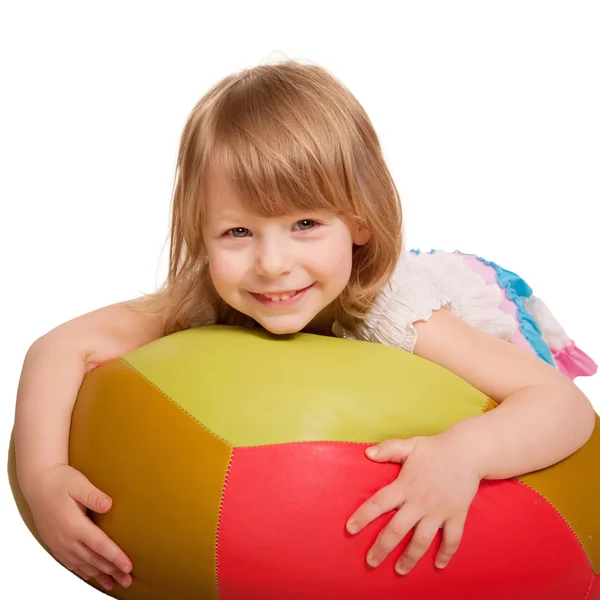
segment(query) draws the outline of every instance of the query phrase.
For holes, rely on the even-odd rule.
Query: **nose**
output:
[[[277,278],[290,273],[293,261],[290,250],[286,245],[284,241],[275,239],[263,240],[257,245],[255,260],[255,269],[258,275],[268,278]]]

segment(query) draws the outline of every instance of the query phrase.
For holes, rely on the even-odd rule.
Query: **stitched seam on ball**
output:
[[[280,441],[282,442],[276,441],[264,444],[253,444],[245,445],[235,444],[235,449],[246,448],[263,448],[275,446],[282,446],[294,444],[316,444],[321,443],[355,445],[373,445],[381,443],[381,441],[362,441],[358,442],[354,441],[326,440],[319,440],[314,440]]]
[[[219,564],[218,560],[219,552],[219,544],[220,540],[219,535],[221,524],[224,499],[231,467],[233,460],[234,448],[231,448],[229,454],[229,459],[226,471],[224,476],[218,512],[215,536],[215,554],[214,558],[215,570],[215,582],[217,594],[217,600],[220,598],[219,577]]]
[[[592,577],[586,595],[585,595],[583,600],[587,600],[588,599],[593,587],[595,578],[597,576],[594,574],[592,574]]]
[[[594,574],[594,569],[591,560],[585,547],[579,535],[575,531],[571,525],[561,512],[548,499],[539,492],[526,483],[520,480],[521,479],[514,478],[514,480],[523,486],[527,488],[541,498],[553,508],[554,510],[565,523],[571,531],[579,543],[583,550],[590,567]]]
[[[168,400],[197,423],[202,428],[213,436],[229,446],[232,445],[226,440],[207,427],[168,395],[142,373],[121,357],[121,360],[131,369],[143,378],[147,382],[164,396]]]
[[[492,400],[492,399],[488,397],[485,404],[482,408],[482,413],[485,413],[490,404],[490,403]]]

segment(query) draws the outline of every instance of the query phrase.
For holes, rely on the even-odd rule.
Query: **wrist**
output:
[[[450,427],[438,435],[450,455],[455,456],[456,460],[467,466],[474,472],[475,472],[480,480],[488,477],[488,466],[487,455],[489,451],[489,442],[481,438],[474,423],[470,423],[469,420],[464,420]]]
[[[38,465],[17,466],[17,479],[21,490],[27,501],[29,501],[36,498],[40,493],[44,483],[48,476],[57,468],[64,465],[64,463],[46,463]]]

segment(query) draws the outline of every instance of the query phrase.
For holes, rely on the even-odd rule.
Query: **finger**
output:
[[[111,575],[115,572],[119,571],[115,564],[110,562],[92,550],[83,542],[78,542],[73,550],[79,561],[90,565],[96,569],[105,573]]]
[[[77,575],[81,577],[86,581],[90,581],[92,579],[97,579],[98,581],[105,589],[110,590],[114,587],[114,581],[108,574],[103,573],[93,566],[83,562],[81,560],[75,553],[70,559],[62,558],[61,561],[66,567]]]
[[[99,572],[96,578],[100,585],[109,591],[113,589],[115,582],[110,576],[104,573]]]
[[[80,571],[87,575],[88,579],[86,580],[92,579],[92,578],[97,580],[99,584],[107,590],[111,590],[114,586],[114,581],[112,577],[101,571],[89,564],[84,563],[79,560],[74,564],[78,565],[72,570],[75,572]]]
[[[84,572],[77,568],[73,568],[75,569],[71,569],[75,574],[86,581],[88,581],[92,578]]]
[[[369,447],[365,451],[366,455],[371,459],[380,462],[384,462],[391,461],[403,464],[414,449],[416,445],[418,437],[406,439],[394,439],[386,440],[374,446]]]
[[[96,578],[101,572],[95,567],[86,562],[75,553],[69,553],[69,555],[64,555],[64,558],[59,559],[70,571],[84,573],[87,578]]]
[[[60,563],[64,565],[68,569],[72,571],[77,575],[87,581],[92,578],[96,574],[89,574],[85,572],[76,565],[78,561],[76,556],[74,554],[71,560],[64,555],[59,553],[54,553],[54,555]]]
[[[98,513],[104,513],[111,509],[112,503],[112,499],[106,494],[97,488],[79,471],[75,471],[73,476],[74,480],[68,490],[71,497],[82,504],[87,508]]]
[[[357,508],[346,524],[347,531],[352,534],[356,534],[371,522],[383,514],[400,507],[404,501],[404,494],[401,487],[396,480],[391,483],[381,488],[372,496]]]
[[[71,569],[74,571],[79,571],[85,573],[88,578],[96,578],[102,573],[98,569],[86,563],[81,561],[81,559],[76,559],[74,563],[75,566]]]
[[[436,557],[435,563],[436,567],[441,569],[445,567],[453,557],[457,550],[461,541],[464,529],[465,518],[450,519],[444,524],[442,538],[442,542]]]
[[[115,564],[110,562],[92,550],[82,542],[80,542],[77,548],[77,553],[80,559],[100,572],[110,575],[124,587],[128,587],[131,583],[131,575],[122,572]]]
[[[438,520],[430,518],[423,518],[417,525],[409,543],[396,564],[395,571],[401,575],[406,575],[423,556],[430,546],[438,531],[442,523]]]
[[[131,562],[121,548],[90,520],[88,520],[85,532],[82,538],[82,542],[93,552],[113,564],[124,573],[128,573],[132,570],[132,566]]]
[[[418,523],[423,516],[421,509],[415,506],[404,505],[394,516],[381,531],[367,555],[367,562],[371,567],[375,567],[382,563],[388,555],[404,538],[416,523]]]

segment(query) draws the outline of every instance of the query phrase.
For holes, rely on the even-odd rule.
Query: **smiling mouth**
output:
[[[261,295],[273,301],[288,300],[296,295],[300,290],[292,290],[294,291],[289,291],[274,293],[261,293]]]
[[[309,289],[314,285],[314,283],[302,289],[281,291],[276,293],[267,293],[249,292],[251,296],[263,304],[269,305],[274,304],[287,305],[298,299]]]

